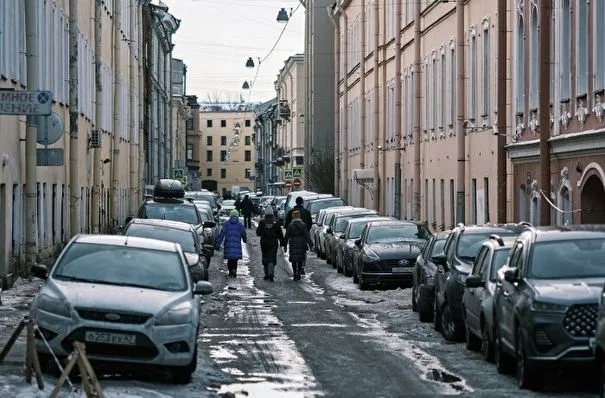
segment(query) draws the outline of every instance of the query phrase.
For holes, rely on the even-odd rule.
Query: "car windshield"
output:
[[[367,214],[362,214],[350,215],[344,216],[340,216],[336,219],[335,224],[333,230],[335,233],[338,232],[343,232],[345,229],[349,220],[356,218],[366,217],[370,217],[373,215],[371,214]]]
[[[500,249],[495,251],[494,256],[491,263],[490,278],[489,276],[490,281],[497,281],[497,272],[500,268],[506,264],[507,257],[510,252],[510,248],[505,249]]]
[[[184,222],[195,225],[199,223],[198,214],[196,208],[190,204],[190,206],[175,204],[150,203],[144,206],[141,218],[154,219],[159,219]]]
[[[326,226],[331,225],[332,220],[335,216],[336,213],[330,213],[325,216],[323,221],[322,224],[322,225]]]
[[[224,202],[223,200],[222,206],[223,208],[228,207],[234,207],[235,205],[235,201],[233,200],[225,200]]]
[[[317,214],[320,210],[332,207],[344,206],[345,204],[344,200],[340,198],[336,198],[328,200],[320,200],[312,201],[309,206],[309,210],[311,214]]]
[[[605,239],[578,239],[564,241],[542,242],[535,243],[532,248],[529,263],[529,269],[528,276],[531,278],[542,279],[569,279],[599,277],[605,277]]]
[[[469,264],[473,263],[479,250],[481,247],[483,242],[497,232],[488,232],[479,234],[475,233],[475,234],[462,233],[459,237],[456,250],[457,250],[456,254],[459,259]],[[496,233],[500,236],[511,236],[516,234],[513,231],[507,232],[499,231]]]
[[[211,207],[215,207],[216,205],[216,199],[213,193],[202,193],[198,192],[196,193],[189,193],[184,196],[187,198],[191,198],[195,201],[204,201],[208,202],[211,206]]]
[[[165,251],[128,246],[85,243],[73,243],[66,250],[58,264],[54,268],[52,276],[54,279],[122,286],[127,286],[166,291],[185,291],[188,287],[187,279],[181,257],[178,252]]]
[[[155,239],[178,243],[181,245],[183,251],[196,253],[195,240],[195,235],[190,231],[154,225],[136,224],[130,224],[127,229],[125,235],[130,236]]]
[[[360,238],[363,231],[368,222],[356,222],[351,225],[351,226],[349,230],[349,239],[358,239]]]
[[[432,256],[442,254],[444,253],[444,249],[447,239],[438,239],[440,240],[435,240],[435,242],[432,248]]]
[[[369,243],[384,243],[399,242],[409,240],[426,240],[430,235],[424,226],[413,224],[407,225],[388,225],[374,226],[370,228],[366,241]]]

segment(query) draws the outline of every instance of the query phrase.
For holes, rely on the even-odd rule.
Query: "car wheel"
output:
[[[465,325],[465,343],[467,350],[474,352],[478,352],[481,347],[481,342],[477,336],[473,334],[469,327]]]
[[[494,362],[494,346],[489,334],[488,328],[485,322],[486,321],[482,321],[481,328],[482,339],[481,342],[481,352],[484,359],[489,362]]]
[[[452,316],[450,307],[446,301],[443,305],[440,312],[441,315],[440,320],[441,332],[444,338],[449,341],[456,341],[459,333],[458,328]]]
[[[495,327],[494,346],[494,359],[496,367],[497,372],[501,374],[509,374],[511,370],[511,358],[503,350],[500,334],[498,326]]]
[[[534,371],[533,364],[530,360],[527,359],[525,352],[525,346],[521,328],[517,327],[516,334],[516,378],[518,387],[522,389],[535,389],[539,383],[538,373]]]
[[[412,311],[414,312],[418,312],[418,306],[416,298],[417,292],[417,288],[415,283],[412,287]]]
[[[185,366],[179,367],[175,367],[171,368],[171,372],[172,380],[174,384],[186,384],[190,383],[192,379],[192,375],[195,370],[197,366],[197,344],[194,348],[193,356],[190,364]]]
[[[422,322],[431,322],[433,319],[433,304],[425,289],[420,288],[419,291],[417,303],[419,316],[419,320]]]

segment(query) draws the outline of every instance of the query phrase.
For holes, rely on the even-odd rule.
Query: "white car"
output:
[[[50,351],[40,337],[45,338],[57,357],[67,357],[73,350],[73,341],[85,343],[87,355],[93,362],[108,363],[118,368],[135,365],[138,369],[147,365],[169,370],[175,383],[184,384],[189,382],[197,364],[197,339],[200,320],[200,295],[212,293],[212,284],[202,281],[194,284],[189,273],[186,259],[179,244],[160,240],[125,236],[105,235],[77,235],[68,243],[51,270],[43,265],[32,266],[32,274],[47,280],[31,303],[31,316],[38,326],[42,336],[37,335],[36,348],[42,360],[48,363]]]

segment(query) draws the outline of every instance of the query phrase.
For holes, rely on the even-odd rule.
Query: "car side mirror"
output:
[[[346,236],[344,233],[340,235],[339,238],[343,240],[347,239],[346,238]]]
[[[207,221],[203,223],[203,227],[204,229],[207,228],[212,228],[216,227],[216,223],[212,221]]]
[[[330,226],[326,231],[327,234],[332,234],[333,232],[332,228]]]
[[[518,279],[518,268],[514,267],[506,269],[503,273],[504,277],[504,278],[507,282],[512,283],[516,282]]]
[[[49,270],[47,266],[43,264],[34,264],[30,269],[30,273],[36,277],[41,278],[39,279],[47,280],[49,275]]]
[[[135,217],[129,216],[127,217],[126,217],[125,221],[125,225],[129,224],[133,219]]]
[[[206,281],[197,281],[195,285],[193,292],[194,295],[207,295],[212,293],[213,291],[213,287],[211,283]]]
[[[466,278],[465,284],[467,288],[475,288],[484,287],[484,283],[483,279],[481,275],[471,275]]]
[[[445,254],[438,254],[431,257],[431,261],[437,265],[440,265],[444,267],[447,265],[447,259]]]
[[[356,246],[361,247],[362,241],[361,243],[361,239],[356,239],[358,240],[354,240],[356,241],[354,242]]]

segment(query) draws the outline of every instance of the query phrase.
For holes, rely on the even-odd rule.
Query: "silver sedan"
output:
[[[175,383],[188,383],[197,365],[197,339],[200,321],[200,295],[212,293],[212,285],[207,282],[192,283],[185,257],[179,244],[151,239],[110,235],[77,235],[68,244],[51,270],[41,264],[32,267],[32,274],[47,280],[32,302],[31,317],[41,330],[36,341],[36,348],[42,359],[48,361],[50,352],[42,336],[57,357],[66,357],[73,349],[73,341],[85,342],[88,357],[94,361],[109,363],[117,367],[144,366],[160,367],[169,370]]]

